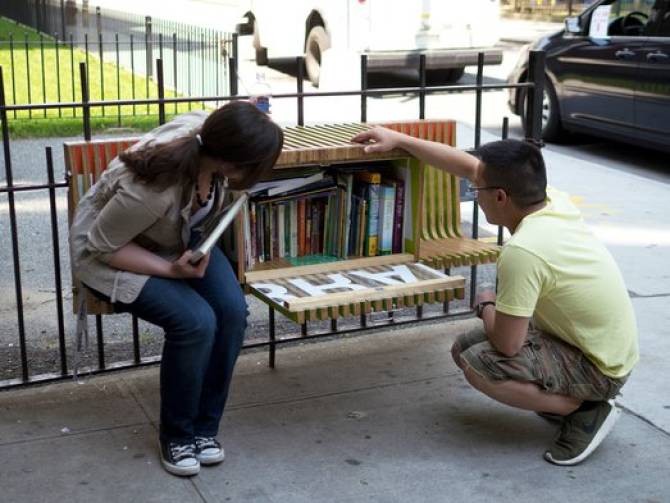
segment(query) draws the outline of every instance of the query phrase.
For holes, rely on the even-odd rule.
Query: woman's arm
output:
[[[352,138],[352,141],[362,143],[374,141],[364,148],[366,153],[377,152],[384,152],[396,148],[405,150],[415,157],[437,168],[448,172],[460,177],[474,181],[479,169],[479,160],[471,154],[445,144],[424,140],[406,135],[383,127],[378,127],[361,133]]]
[[[132,242],[127,244],[110,254],[108,263],[113,267],[122,270],[143,274],[168,278],[202,278],[206,270],[209,259],[209,254],[205,255],[195,266],[190,264],[189,260],[193,253],[191,250],[187,250],[181,257],[174,262],[170,262],[138,245]]]

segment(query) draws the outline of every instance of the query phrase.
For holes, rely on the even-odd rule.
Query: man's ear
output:
[[[504,204],[510,198],[504,189],[497,189],[496,192],[496,201],[499,203]]]

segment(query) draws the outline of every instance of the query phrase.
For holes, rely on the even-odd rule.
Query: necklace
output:
[[[204,201],[200,196],[200,191],[198,182],[196,181],[195,185],[196,199],[197,204],[201,207],[205,207],[212,198],[213,196],[215,185],[215,180],[212,175],[209,188],[208,193]]]

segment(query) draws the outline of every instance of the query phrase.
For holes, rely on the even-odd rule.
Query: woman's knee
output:
[[[247,324],[247,318],[249,314],[248,308],[244,296],[241,295],[232,299],[221,299],[215,309],[217,319],[221,327],[234,330],[245,331]]]
[[[171,342],[188,344],[197,343],[212,344],[217,330],[217,321],[215,313],[209,305],[203,302],[196,305],[192,305],[187,307],[182,307],[182,311],[179,316],[178,328],[166,329],[166,338]]]

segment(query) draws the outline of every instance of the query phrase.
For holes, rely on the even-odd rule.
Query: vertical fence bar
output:
[[[89,67],[90,69],[89,60],[89,50],[88,33],[84,33],[85,54],[85,58],[87,77],[87,82],[90,82]]]
[[[159,124],[161,125],[165,124],[166,119],[165,115],[164,86],[163,63],[161,59],[157,59],[156,62],[157,79],[158,81],[157,88],[159,103],[158,105],[159,109]]]
[[[28,103],[32,103],[31,78],[30,66],[29,45],[28,34],[25,32],[24,36],[26,63],[27,92],[28,98]],[[30,119],[32,117],[32,109],[29,109],[28,114]]]
[[[42,96],[42,102],[46,104],[46,81],[45,72],[44,49],[44,39],[42,34],[40,33],[39,37],[41,65],[41,74]],[[47,114],[47,110],[45,108],[42,115],[46,118]]]
[[[231,91],[230,94],[234,96],[238,94],[238,81],[239,77],[238,72],[239,63],[238,54],[238,34],[233,32],[232,39],[232,57],[230,60]]]
[[[303,94],[304,72],[304,58],[300,56],[296,58],[297,72],[297,92],[298,96],[297,99],[297,121],[298,125],[303,126],[304,124],[304,99]]]
[[[361,56],[361,122],[367,122],[367,96],[368,80],[367,75],[368,57],[366,53]]]
[[[475,148],[480,147],[481,137],[481,119],[483,74],[484,60],[484,53],[480,52],[478,56],[476,83],[476,106],[475,115]],[[477,265],[471,266],[470,285],[470,307],[474,306],[477,287]],[[472,232],[472,239],[478,239],[478,232],[479,206],[476,197],[473,201]]]
[[[139,326],[138,319],[134,314],[132,317],[132,328],[133,350],[134,364],[141,364],[140,349]]]
[[[95,9],[96,25],[96,30],[98,34],[102,33],[102,23],[101,8],[97,5]]]
[[[136,98],[135,79],[134,51],[134,38],[133,34],[130,34],[130,41],[129,39],[130,47],[131,69],[131,87],[132,89],[131,94],[133,102]],[[136,112],[136,106],[134,103],[132,106],[132,115],[135,116]]]
[[[100,76],[100,88],[101,100],[104,101],[105,99],[104,74],[104,57],[103,40],[103,36],[101,32],[98,33],[99,54]],[[106,113],[106,107],[102,106],[102,116],[105,117]]]
[[[60,0],[60,4],[61,24],[61,30],[62,40],[65,41],[66,32],[66,28],[65,7],[65,0]]]
[[[216,97],[220,96],[220,66],[221,50],[220,41],[221,39],[220,32],[216,31],[214,35],[215,36],[214,43],[214,63],[215,67],[216,91]],[[219,101],[217,101],[216,106],[218,109],[219,105]]]
[[[60,59],[60,49],[59,40],[60,40],[58,36],[56,36],[55,45],[56,72],[57,92],[57,97],[59,104],[62,100],[61,93],[61,82]],[[62,118],[62,109],[58,107],[58,116]]]
[[[95,316],[96,330],[96,341],[98,361],[98,366],[99,370],[105,370],[106,366],[105,361],[105,347],[103,331],[103,324],[102,317],[99,313]]]
[[[91,127],[89,97],[89,90],[86,64],[82,62],[79,64],[80,74],[82,105],[83,123],[84,137],[86,141],[91,141]]]
[[[149,82],[152,71],[153,61],[151,55],[151,50],[152,22],[150,16],[146,16],[145,21],[145,98],[149,99]],[[149,115],[150,111],[150,105],[146,104],[146,114]]]
[[[507,116],[503,118],[502,131],[501,138],[504,140],[508,138],[509,130],[509,119]],[[498,226],[497,241],[498,246],[502,246],[504,238],[504,227],[500,225]]]
[[[159,58],[162,62],[163,60],[163,34],[161,33],[160,32],[158,36],[159,50]]]
[[[191,88],[191,41],[190,30],[187,36],[187,93],[188,97],[192,97]],[[188,101],[188,108],[190,112],[192,108],[192,101]]]
[[[22,294],[22,288],[19,251],[18,242],[18,235],[14,194],[10,189],[7,194],[10,224],[16,300],[17,310],[17,319],[19,335],[21,367],[22,367],[22,378],[24,382],[29,379],[28,368]],[[0,121],[2,125],[2,133],[3,149],[5,164],[5,176],[7,187],[9,188],[13,187],[13,174],[12,170],[9,137],[9,128],[6,110],[5,108],[6,104],[4,86],[3,70],[0,65]]]
[[[152,32],[152,16],[145,16],[145,46],[146,76],[148,80],[152,75],[152,66],[153,62],[152,51],[152,47],[151,42],[153,41]]]
[[[201,30],[200,35],[200,49],[199,54],[200,52],[201,72],[201,96],[205,96],[205,61],[204,34]],[[204,111],[205,108],[205,101],[201,102],[201,106]]]
[[[49,190],[49,200],[51,223],[52,242],[54,266],[54,273],[56,300],[59,348],[61,375],[67,375],[66,342],[65,337],[61,272],[60,261],[58,223],[56,203],[55,185],[53,164],[52,147],[46,147],[47,170]]]
[[[9,36],[10,58],[11,79],[12,83],[12,103],[16,105],[16,85],[15,76],[16,72],[15,70],[14,49],[14,45],[13,34],[10,33]],[[15,120],[17,116],[17,112],[15,109],[13,113]]]
[[[527,97],[526,116],[526,129],[525,133],[526,139],[532,141],[537,145],[541,145],[542,111],[544,88],[544,77],[545,55],[544,51],[538,51],[532,50],[529,55],[528,79],[533,83],[532,87],[528,89]]]
[[[443,313],[446,314],[449,312],[449,301],[448,299],[444,301],[443,306]],[[444,268],[444,273],[445,275],[449,275],[451,274],[449,266]]]
[[[75,81],[74,58],[74,44],[73,35],[71,32],[69,35],[70,56],[71,78],[72,102],[76,101],[76,88]],[[72,111],[73,117],[77,116],[76,108],[73,108]]]
[[[420,83],[419,98],[419,118],[423,120],[425,117],[425,107],[426,93],[425,89],[426,85],[426,66],[425,62],[426,58],[424,53],[419,56],[419,79]]]
[[[116,64],[116,68],[117,100],[121,100],[120,70],[120,61],[119,38],[119,34],[115,32],[115,48]],[[121,107],[119,104],[117,107],[117,126],[120,127],[121,125]]]
[[[269,368],[275,368],[275,361],[276,345],[275,336],[276,332],[275,321],[275,310],[270,305],[269,310]]]
[[[173,44],[173,80],[174,96],[177,96],[178,79],[177,62],[177,52],[178,48],[177,43],[177,35],[175,31],[172,36]],[[177,114],[178,110],[178,106],[176,102],[174,105],[174,113]]]

